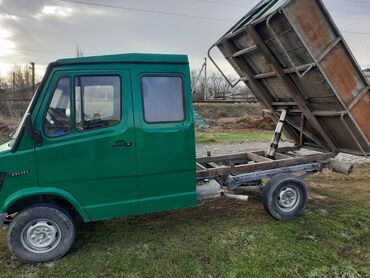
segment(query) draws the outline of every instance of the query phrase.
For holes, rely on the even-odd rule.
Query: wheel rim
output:
[[[41,254],[49,252],[55,249],[59,244],[61,240],[61,231],[59,227],[55,222],[48,219],[38,219],[32,221],[25,226],[22,231],[21,236],[21,240],[23,247],[29,251],[34,253]]]
[[[299,204],[301,198],[300,191],[293,185],[288,185],[284,187],[283,187],[279,193],[278,196],[278,204],[280,209],[285,212],[290,212],[296,209],[296,208]]]

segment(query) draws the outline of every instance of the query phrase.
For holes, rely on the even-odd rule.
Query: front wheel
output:
[[[58,207],[45,204],[47,205],[38,205],[27,208],[18,214],[10,224],[8,234],[8,245],[11,252],[15,257],[24,262],[29,263],[36,263],[45,262],[61,258],[70,250],[75,239],[76,233],[76,227],[73,219],[68,212]]]
[[[285,174],[281,174],[273,177],[267,184],[264,189],[263,196],[263,203],[266,210],[269,213],[277,220],[291,220],[297,217],[304,211],[307,201],[307,190],[303,180],[298,177],[291,175]]]

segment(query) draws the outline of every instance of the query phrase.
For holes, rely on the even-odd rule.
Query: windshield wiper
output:
[[[8,135],[10,139],[14,139],[14,136],[16,132],[16,130],[14,130]]]

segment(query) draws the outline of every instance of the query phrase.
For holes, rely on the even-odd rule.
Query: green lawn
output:
[[[304,214],[296,220],[288,222],[279,222],[272,219],[264,210],[258,195],[253,196],[247,203],[221,199],[210,201],[194,208],[143,216],[131,217],[84,225],[80,229],[77,241],[69,255],[59,261],[33,266],[23,264],[11,258],[5,243],[5,231],[0,232],[0,277],[299,277],[370,277],[370,166],[357,167],[352,176],[347,177],[329,172],[313,176],[309,180],[310,194],[311,198]]]
[[[196,141],[198,144],[213,143],[229,143],[250,142],[258,142],[256,141],[268,142],[272,139],[274,132],[272,131],[247,130],[224,130],[211,129],[207,130],[196,130]]]

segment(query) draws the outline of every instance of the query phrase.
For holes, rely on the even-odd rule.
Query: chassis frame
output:
[[[230,189],[235,189],[242,186],[263,186],[261,180],[265,178],[270,178],[283,173],[307,175],[315,173],[329,167],[331,159],[335,157],[336,153],[318,153],[303,155],[296,152],[302,149],[298,147],[285,147],[277,149],[275,159],[265,158],[266,151],[262,150],[222,156],[198,158],[196,163],[197,169],[197,182],[202,182],[210,179],[214,179],[218,181],[224,186]]]

